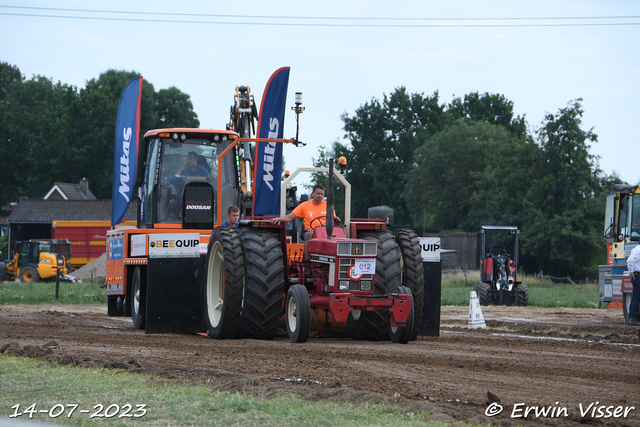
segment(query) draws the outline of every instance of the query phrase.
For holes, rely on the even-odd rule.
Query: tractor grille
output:
[[[350,279],[348,272],[350,267],[355,263],[356,259],[354,258],[341,258],[339,262],[339,283],[346,281],[349,281],[349,291],[369,291],[373,286],[373,274],[363,274],[360,280],[355,281]],[[365,285],[365,288],[368,281],[370,288],[368,289],[362,289],[363,285]]]

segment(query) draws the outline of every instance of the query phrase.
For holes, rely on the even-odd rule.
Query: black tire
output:
[[[475,291],[479,301],[480,305],[488,305],[489,300],[489,292],[490,288],[491,288],[489,284],[482,282],[477,282],[474,287],[474,291]]]
[[[379,295],[390,293],[401,285],[401,260],[400,251],[394,235],[389,231],[368,231],[358,232],[358,238],[377,242],[378,252],[376,259],[374,294]],[[351,312],[347,322],[348,329],[353,339],[368,340],[372,341],[389,340],[389,315],[388,310],[363,311],[359,314]]]
[[[630,316],[630,312],[629,314],[633,293],[623,293],[622,298],[623,313],[625,322],[625,324],[628,324]],[[637,314],[636,312],[636,317],[640,317],[640,307]]]
[[[127,294],[122,304],[122,308],[125,317],[132,317],[131,308],[131,304],[130,302],[132,298],[131,296],[133,292],[132,288],[128,288]]]
[[[285,262],[278,232],[269,230],[246,227],[239,230],[244,259],[245,287],[241,323],[241,336],[256,339],[272,339],[276,336],[283,310]]]
[[[132,285],[130,301],[130,310],[133,324],[136,329],[144,329],[145,325],[146,307],[146,281],[143,281],[141,267],[135,267],[132,279]]]
[[[401,281],[403,286],[409,288],[413,297],[413,308],[414,312],[413,327],[410,340],[415,340],[419,332],[423,314],[424,300],[424,273],[421,248],[417,234],[412,229],[395,229],[396,241],[400,249],[401,257],[401,268],[402,274]]]
[[[244,263],[240,238],[235,229],[227,227],[220,227],[213,230],[208,247],[204,280],[205,284],[205,321],[208,336],[217,339],[237,338],[239,336],[244,286]]]
[[[521,306],[528,306],[529,304],[529,290],[527,285],[520,283],[514,287],[514,291],[517,291],[518,297],[516,304],[516,305]]]
[[[107,305],[108,309],[108,313],[107,313],[109,317],[122,316],[124,316],[124,311],[120,308],[118,307],[117,298],[115,297],[108,297],[108,301]]]
[[[309,338],[311,327],[311,309],[309,297],[307,289],[302,285],[297,284],[290,287],[285,300],[285,312],[287,331],[292,343],[299,343],[306,342]]]
[[[41,279],[35,267],[30,265],[25,265],[20,268],[19,277],[20,281],[24,283],[37,282]]]
[[[409,315],[407,319],[406,326],[402,327],[394,327],[390,325],[390,332],[389,330],[390,340],[394,343],[407,344],[411,339],[412,334],[414,325],[415,313],[414,307],[413,298],[411,300],[410,311]],[[407,294],[411,295],[412,290],[405,286],[401,286],[397,288],[392,293]]]

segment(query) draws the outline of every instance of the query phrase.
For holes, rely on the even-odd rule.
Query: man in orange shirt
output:
[[[305,223],[304,246],[304,252],[306,257],[308,253],[308,241],[313,235],[313,228],[325,225],[326,219],[326,202],[324,199],[324,187],[318,184],[313,187],[311,200],[301,203],[290,213],[285,216],[273,218],[269,221],[273,224],[280,222],[289,222],[297,218],[303,218]],[[336,216],[334,211],[334,221],[339,222],[340,218]],[[321,218],[314,221],[317,217]]]

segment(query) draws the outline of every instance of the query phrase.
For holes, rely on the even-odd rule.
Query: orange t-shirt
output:
[[[315,218],[321,216],[325,217],[319,220],[314,221],[313,226],[314,228],[320,225],[325,225],[326,219],[326,202],[324,200],[318,205],[313,204],[313,200],[309,200],[298,205],[293,211],[293,212],[297,218],[303,218],[305,223],[305,230],[311,230],[311,221]],[[335,217],[335,210],[334,215]]]

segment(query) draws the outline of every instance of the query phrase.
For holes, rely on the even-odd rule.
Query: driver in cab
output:
[[[187,156],[187,164],[182,166],[179,172],[182,178],[186,178],[190,176],[197,176],[208,177],[209,173],[204,167],[198,164],[198,155],[195,151],[190,151]]]
[[[318,226],[324,226],[326,218],[326,202],[324,198],[325,191],[322,185],[318,184],[313,187],[311,200],[301,203],[290,213],[285,216],[273,218],[269,221],[273,224],[280,222],[286,223],[298,218],[303,218],[305,227],[304,240],[304,253],[308,255],[308,241],[313,235],[313,229]],[[340,218],[336,216],[334,210],[334,220],[336,223],[340,222]]]

